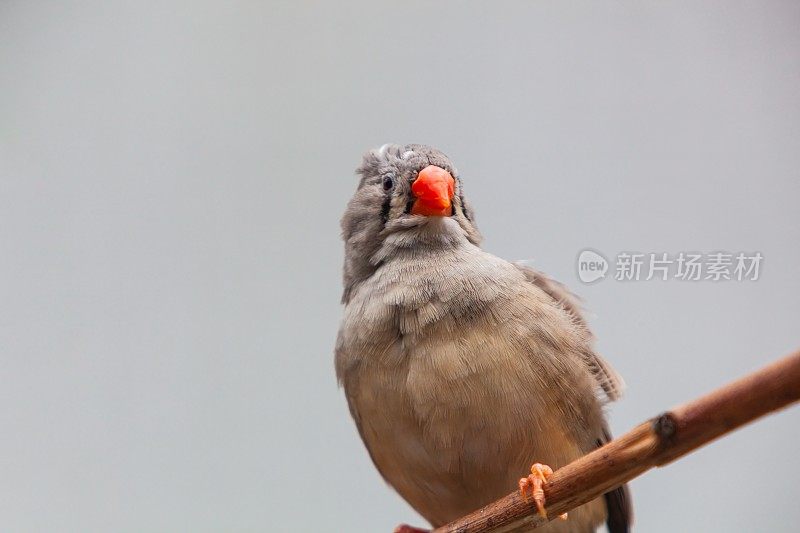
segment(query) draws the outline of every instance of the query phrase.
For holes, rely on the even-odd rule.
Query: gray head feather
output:
[[[464,197],[461,180],[455,167],[445,154],[432,147],[416,144],[403,145],[386,144],[377,149],[371,150],[364,155],[357,172],[361,177],[356,191],[350,201],[341,221],[342,233],[345,244],[344,287],[343,302],[347,302],[355,286],[372,275],[383,261],[390,259],[384,250],[378,254],[387,238],[396,233],[406,233],[404,242],[415,239],[414,235],[423,235],[413,229],[428,222],[428,217],[409,214],[412,199],[411,185],[421,170],[432,164],[448,171],[456,180],[452,218],[457,224],[441,225],[450,231],[459,233],[477,246],[482,239],[474,221],[474,214]],[[426,242],[419,242],[422,247]]]

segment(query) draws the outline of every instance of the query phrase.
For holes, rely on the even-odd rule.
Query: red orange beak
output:
[[[417,178],[412,185],[412,192],[416,199],[411,210],[412,214],[431,216],[452,216],[452,205],[451,200],[454,193],[454,179],[448,171],[436,166],[430,165],[420,171]]]

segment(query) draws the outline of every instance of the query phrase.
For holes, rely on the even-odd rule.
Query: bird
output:
[[[344,246],[342,317],[334,351],[336,375],[360,435],[379,474],[434,528],[451,522],[517,489],[534,500],[538,513],[546,514],[542,487],[556,470],[611,440],[603,406],[619,397],[624,384],[618,374],[596,351],[579,300],[560,283],[522,263],[506,261],[483,250],[473,210],[464,193],[462,179],[448,156],[436,148],[419,144],[388,144],[366,152],[357,171],[358,185],[340,221]],[[538,529],[544,532],[590,532],[606,522],[611,533],[625,533],[631,528],[632,510],[628,488],[623,486],[570,511],[566,520],[553,520]],[[403,524],[395,531],[426,531]]]

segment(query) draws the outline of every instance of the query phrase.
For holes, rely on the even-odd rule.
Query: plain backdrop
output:
[[[379,477],[360,441],[334,377],[332,349],[339,321],[342,249],[337,221],[357,182],[353,172],[365,150],[388,142],[433,144],[450,155],[460,170],[490,252],[511,259],[528,259],[581,294],[590,310],[600,349],[627,380],[627,394],[609,410],[615,434],[783,355],[800,344],[800,4],[796,2],[439,2],[433,3],[181,2],[4,2],[0,10],[0,530],[20,532],[121,532],[390,531],[398,522],[425,524]],[[798,531],[800,407],[755,423],[668,467],[647,473],[632,483],[639,532]],[[586,247],[603,252],[760,251],[765,259],[757,282],[602,281],[588,286],[577,280],[575,258]]]

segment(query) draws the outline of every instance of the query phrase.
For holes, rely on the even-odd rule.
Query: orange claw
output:
[[[538,514],[543,518],[547,518],[547,514],[545,508],[545,497],[543,487],[553,473],[552,468],[547,465],[536,463],[531,466],[531,474],[519,480],[519,487],[523,500],[528,501],[528,490],[530,490],[531,495],[536,506]],[[558,516],[563,520],[567,520],[567,512]]]

